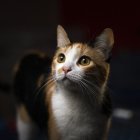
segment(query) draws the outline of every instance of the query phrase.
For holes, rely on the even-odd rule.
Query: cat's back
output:
[[[41,88],[41,87],[46,80],[47,77],[50,71],[51,59],[42,53],[32,53],[23,57],[19,64],[15,73],[14,82],[14,91],[16,98],[18,106],[24,106],[24,107],[31,118],[34,121],[41,127],[45,127],[47,118],[47,110],[45,104],[45,93],[43,92],[43,88]],[[41,119],[40,117],[41,115]]]

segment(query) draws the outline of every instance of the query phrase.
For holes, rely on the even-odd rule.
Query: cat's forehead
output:
[[[66,47],[60,48],[58,52],[62,52],[66,54],[66,55],[70,55],[68,54],[73,55],[79,55],[77,56],[81,55],[85,54],[85,55],[90,53],[88,52],[92,52],[92,49],[85,44],[79,43],[73,43],[75,44],[70,44],[70,45]]]
[[[71,45],[66,47],[65,54],[67,55],[71,55],[76,56],[74,55],[79,56],[82,52],[82,48],[83,48],[81,44],[73,44]]]

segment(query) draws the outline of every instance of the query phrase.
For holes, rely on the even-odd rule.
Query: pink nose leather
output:
[[[71,71],[71,68],[69,67],[65,67],[65,65],[62,69],[65,73],[66,74]]]

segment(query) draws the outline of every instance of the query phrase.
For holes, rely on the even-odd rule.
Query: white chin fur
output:
[[[59,85],[66,87],[74,88],[76,84],[77,85],[80,81],[82,79],[80,75],[72,73],[68,73],[65,77],[65,74],[61,74],[63,75],[59,76],[55,79],[58,79],[56,80]]]

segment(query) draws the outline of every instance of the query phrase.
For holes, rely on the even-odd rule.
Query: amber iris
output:
[[[61,54],[58,55],[57,61],[58,63],[62,63],[65,62],[65,55],[61,53]]]
[[[90,64],[91,59],[87,56],[83,56],[79,59],[78,63],[83,66],[86,66]]]

